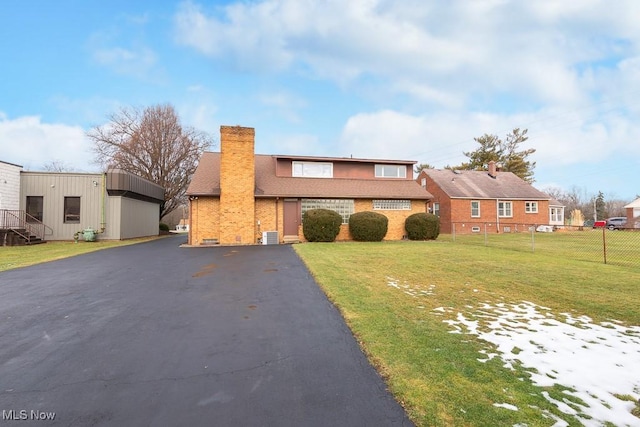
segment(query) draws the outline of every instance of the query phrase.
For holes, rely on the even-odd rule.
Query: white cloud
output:
[[[532,113],[508,114],[484,113],[443,113],[415,115],[389,110],[358,114],[349,118],[344,127],[341,137],[343,153],[352,154],[356,157],[397,158],[415,159],[439,167],[458,164],[467,159],[462,152],[475,150],[478,146],[473,139],[486,133],[495,134],[503,139],[514,128],[528,129],[529,140],[522,144],[521,148],[536,148],[536,152],[531,158],[550,167],[581,163],[601,163],[607,156],[616,156],[623,152],[629,155],[640,155],[640,144],[635,143],[640,137],[640,129],[618,116],[606,117],[596,120],[591,119],[592,109],[567,111],[547,109]]]
[[[0,112],[0,144],[2,148],[2,160],[21,165],[27,170],[41,170],[44,165],[57,159],[75,170],[88,171],[94,171],[98,168],[92,162],[91,144],[85,136],[85,132],[81,127],[58,124],[43,123],[38,116],[26,116],[10,119],[4,114]]]
[[[157,63],[157,56],[151,49],[145,46],[137,46],[132,48],[114,47],[107,47],[96,49],[93,53],[93,59],[100,65],[110,68],[119,74],[127,75],[145,79],[152,77],[154,69]]]
[[[619,2],[613,7],[606,1],[566,2],[453,1],[444,3],[435,1],[394,2],[389,0],[366,0],[317,2],[294,0],[266,0],[261,2],[235,3],[208,13],[195,3],[183,3],[175,17],[177,41],[212,57],[230,60],[241,68],[256,70],[281,71],[301,68],[323,78],[339,82],[357,82],[360,77],[371,76],[390,80],[398,91],[441,102],[445,107],[458,104],[452,100],[471,97],[476,93],[509,92],[535,102],[554,102],[563,105],[579,105],[589,97],[581,85],[581,74],[592,62],[613,61],[637,49],[640,33],[630,17],[640,14],[640,6],[634,1]]]

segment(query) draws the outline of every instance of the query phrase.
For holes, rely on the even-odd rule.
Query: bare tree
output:
[[[173,106],[166,104],[148,107],[143,109],[135,108],[124,108],[110,116],[108,123],[91,129],[86,135],[94,142],[93,150],[96,154],[95,162],[104,168],[117,167],[145,178],[165,188],[164,202],[161,206],[160,218],[178,208],[185,200],[185,192],[202,154],[213,142],[208,134],[189,127],[182,126]]]
[[[73,172],[76,170],[71,166],[70,166],[63,161],[59,159],[55,159],[47,162],[43,165],[43,170],[49,172]]]

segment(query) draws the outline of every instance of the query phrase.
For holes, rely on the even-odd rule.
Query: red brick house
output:
[[[489,171],[445,170],[430,169],[422,170],[416,181],[433,196],[429,204],[429,211],[440,216],[441,233],[464,233],[485,232],[485,227],[492,232],[510,232],[527,230],[530,226],[547,225],[562,225],[564,221],[564,207],[553,201],[550,196],[538,190],[511,172],[499,172],[494,162],[490,162]]]
[[[254,129],[236,126],[221,126],[221,152],[204,152],[187,191],[189,199],[189,245],[279,243],[303,240],[301,215],[308,209],[325,208],[335,210],[343,216],[343,224],[337,240],[350,240],[348,221],[350,214],[363,211],[377,211],[388,217],[389,222],[386,240],[399,240],[405,236],[404,221],[411,214],[424,211],[431,195],[413,180],[414,161],[278,155],[258,155],[254,153]]]
[[[625,209],[627,219],[627,223],[626,228],[640,228],[640,197],[624,207]]]

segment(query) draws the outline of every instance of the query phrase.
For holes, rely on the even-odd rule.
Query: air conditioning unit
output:
[[[262,234],[262,244],[265,245],[275,245],[279,244],[278,233],[278,231],[264,231]]]

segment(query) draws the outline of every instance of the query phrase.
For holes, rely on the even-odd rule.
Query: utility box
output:
[[[262,234],[262,244],[265,245],[276,245],[279,243],[278,236],[278,231],[264,231]]]

